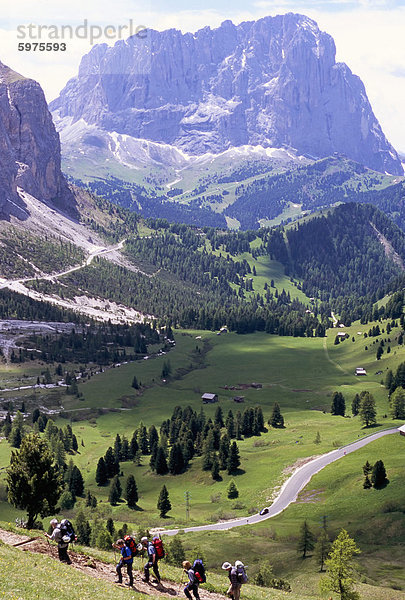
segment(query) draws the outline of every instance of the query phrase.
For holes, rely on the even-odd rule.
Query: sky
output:
[[[130,25],[134,32],[138,26],[160,30],[175,28],[184,32],[197,30],[205,26],[216,27],[227,18],[236,24],[266,16],[294,12],[304,14],[314,19],[322,30],[333,36],[337,50],[337,60],[347,63],[351,70],[363,80],[373,109],[387,137],[397,150],[405,154],[405,120],[403,116],[405,101],[405,0],[203,0],[108,0],[71,0],[63,3],[52,0],[1,0],[0,33],[0,61],[26,76],[36,79],[41,84],[49,101],[56,97],[68,80],[77,74],[81,57],[91,49],[91,43],[107,42],[111,45],[118,39],[118,30],[121,26],[121,37],[126,38]],[[66,35],[81,24],[81,38],[73,34],[73,39],[66,39],[66,51],[18,51],[18,43],[57,41],[49,35],[60,35],[61,27],[65,26]],[[85,37],[83,24],[87,22],[87,34],[93,26],[95,40]],[[33,24],[33,38],[28,38],[28,24]],[[38,26],[42,26],[40,40]]]

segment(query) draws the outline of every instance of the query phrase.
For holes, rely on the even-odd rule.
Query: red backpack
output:
[[[127,547],[131,550],[132,554],[132,556],[135,556],[137,553],[138,552],[136,543],[134,539],[129,535],[127,535],[124,537],[124,541]]]
[[[158,559],[161,559],[165,557],[165,553],[162,540],[161,541],[160,537],[157,536],[153,538],[152,542],[154,546],[156,551],[156,555]]]

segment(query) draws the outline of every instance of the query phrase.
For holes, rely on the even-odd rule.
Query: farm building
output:
[[[365,369],[361,367],[357,367],[355,371],[355,375],[358,376],[363,376],[367,375],[367,373]]]
[[[204,393],[201,398],[202,398],[204,404],[210,403],[214,403],[218,402],[218,395],[216,394],[208,393]]]
[[[245,399],[245,397],[243,396],[237,396],[233,397],[234,402],[239,403],[243,403]]]
[[[251,382],[251,387],[257,389],[261,389],[263,387],[261,383],[259,383],[253,382],[252,384]]]
[[[400,427],[399,428],[400,435],[401,435],[405,436],[405,425],[403,425]]]

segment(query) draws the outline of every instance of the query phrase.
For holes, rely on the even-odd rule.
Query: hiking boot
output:
[[[131,583],[127,582],[126,581],[125,586],[132,587],[133,587],[133,584]]]
[[[122,584],[122,581],[118,580],[116,580],[112,583],[117,584]]]
[[[144,577],[142,577],[142,581],[146,583],[149,583],[149,579],[148,579]]]

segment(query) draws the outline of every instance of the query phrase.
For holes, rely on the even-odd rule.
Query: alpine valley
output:
[[[306,16],[288,14],[188,33],[151,30],[111,46],[97,45],[82,59],[79,72],[48,107],[40,84],[0,64],[0,558],[7,581],[0,579],[0,594],[7,598],[78,600],[100,594],[105,598],[182,597],[182,560],[202,559],[209,574],[200,591],[202,600],[224,600],[229,581],[221,566],[224,560],[249,562],[249,582],[241,587],[245,600],[317,600],[333,594],[343,600],[404,600],[405,480],[404,439],[397,429],[405,421],[405,221],[403,165],[373,113],[363,84],[345,64],[335,62],[334,40]],[[114,585],[112,541],[130,533],[137,539],[160,532],[166,549],[159,586],[136,577],[134,591]],[[59,564],[42,530],[55,515],[73,521],[79,542],[69,548],[72,565]],[[271,503],[284,498],[292,478],[322,455],[334,460],[314,469],[274,516]],[[340,543],[352,549],[341,588],[334,587],[331,562]],[[134,568],[142,570],[144,558],[135,556]]]

